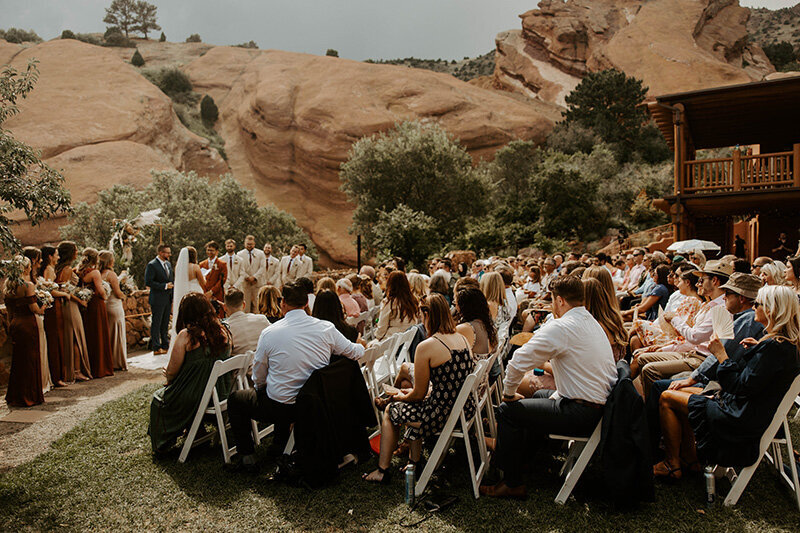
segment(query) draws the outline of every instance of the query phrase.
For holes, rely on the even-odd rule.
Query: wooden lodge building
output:
[[[746,242],[746,257],[751,260],[760,255],[785,258],[786,253],[771,253],[778,245],[778,234],[785,233],[788,238],[787,247],[797,250],[800,225],[800,76],[659,96],[645,105],[674,153],[674,194],[654,203],[671,216],[675,241],[695,238],[717,242],[727,254],[734,249],[734,237],[739,234]],[[732,147],[731,156],[709,159],[698,158],[698,150]]]

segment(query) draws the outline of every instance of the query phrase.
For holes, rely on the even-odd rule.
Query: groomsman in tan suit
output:
[[[280,260],[272,255],[272,247],[270,243],[266,243],[263,249],[266,258],[265,271],[265,276],[263,284],[270,284],[280,289],[282,286],[280,272]]]
[[[255,247],[255,237],[249,234],[245,239],[245,248],[237,253],[240,260],[240,264],[239,279],[234,286],[244,293],[244,297],[245,305],[244,312],[249,313],[257,313],[258,292],[265,275],[264,273],[266,262],[266,258],[263,252]]]
[[[306,277],[310,279],[313,272],[313,260],[309,257],[306,254],[307,249],[305,244],[299,244],[298,249],[299,253],[298,258],[300,262],[300,267],[298,271],[297,278]]]
[[[280,265],[280,273],[282,285],[285,285],[297,279],[297,273],[300,267],[301,262],[298,259],[299,250],[297,245],[294,245],[290,250],[290,255],[282,257]]]
[[[227,275],[224,286],[225,291],[235,286],[238,281],[240,272],[240,260],[236,252],[236,242],[232,239],[227,239],[225,242],[225,247],[226,253],[219,259],[224,261],[227,267]]]

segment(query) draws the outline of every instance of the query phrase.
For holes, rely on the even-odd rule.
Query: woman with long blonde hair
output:
[[[503,315],[506,308],[505,286],[501,275],[497,272],[490,272],[483,275],[480,281],[480,288],[486,298],[489,305],[491,315],[496,324],[509,320],[511,318]]]
[[[785,285],[785,280],[786,266],[780,261],[776,261],[765,265],[761,266],[761,272],[760,276],[767,285]]]
[[[428,282],[421,274],[414,272],[407,274],[408,281],[411,289],[412,294],[418,299],[416,300],[421,300],[427,296],[428,290]]]
[[[615,361],[624,358],[627,352],[628,342],[628,335],[623,323],[622,317],[617,305],[618,301],[615,296],[609,294],[601,281],[595,278],[583,279],[584,287],[584,304],[587,310],[603,328],[610,342]]]
[[[266,285],[261,287],[258,294],[258,310],[259,314],[263,314],[271,323],[273,323],[282,318],[281,305],[282,296],[279,289],[272,285]]]
[[[729,357],[722,343],[715,339],[709,345],[709,349],[718,361],[714,377],[722,388],[714,394],[704,394],[701,388],[687,387],[665,391],[660,398],[661,425],[666,449],[665,460],[654,466],[654,475],[676,479],[682,477],[682,468],[699,469],[698,459],[707,464],[720,464],[728,466],[744,466],[752,464],[758,457],[760,438],[771,421],[777,408],[800,370],[800,304],[795,294],[789,287],[769,285],[760,289],[754,302],[755,320],[765,326],[767,334],[758,341],[752,338],[743,339],[742,344],[750,347],[734,360]]]

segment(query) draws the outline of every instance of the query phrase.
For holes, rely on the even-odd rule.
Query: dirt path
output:
[[[93,413],[96,409],[105,403],[120,397],[149,383],[158,383],[164,380],[160,371],[155,371],[132,368],[128,371],[117,372],[114,376],[82,383],[76,383],[64,388],[56,388],[45,394],[45,403],[31,408],[10,410],[4,400],[5,390],[0,390],[0,472],[4,471],[29,461],[45,451],[55,441]],[[10,422],[2,420],[9,415],[39,419],[32,422]]]

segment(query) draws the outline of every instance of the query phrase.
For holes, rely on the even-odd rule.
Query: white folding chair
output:
[[[800,395],[797,395],[799,396],[795,398],[794,403],[797,408],[798,408],[794,416],[795,421],[796,420],[800,419]]]
[[[785,482],[794,493],[797,506],[800,511],[800,486],[798,482],[798,474],[793,453],[793,448],[788,420],[788,414],[800,391],[800,374],[795,379],[778,407],[772,420],[762,436],[759,447],[759,456],[753,464],[744,468],[737,474],[734,468],[721,466],[715,466],[714,471],[716,477],[726,476],[733,485],[724,501],[724,505],[729,506],[735,505],[764,457],[774,466],[781,480]],[[791,476],[786,474],[784,467],[783,449],[785,448]],[[782,426],[784,435],[781,439],[777,434]],[[772,447],[772,452],[767,451]]]
[[[466,379],[453,406],[446,423],[439,435],[427,462],[415,486],[415,493],[417,497],[421,496],[434,472],[440,465],[455,438],[463,438],[475,499],[479,498],[479,489],[480,483],[489,466],[489,453],[486,447],[479,405],[478,387],[485,379],[489,368],[487,359],[478,362],[475,369]],[[480,463],[476,469],[469,436],[471,428],[475,430]],[[473,416],[467,419],[465,412],[466,402],[470,397],[474,399],[475,409]]]
[[[376,398],[380,396],[381,392],[379,383],[375,375],[375,367],[377,359],[381,354],[382,347],[380,343],[369,347],[365,350],[364,354],[359,360],[362,372],[369,392],[373,410],[377,421],[377,430],[369,437],[371,438],[380,433],[382,417],[374,402]]]
[[[236,452],[236,447],[229,448],[226,433],[226,425],[223,414],[227,409],[227,400],[220,400],[216,388],[217,379],[230,373],[237,372],[232,385],[231,392],[248,388],[246,374],[253,357],[246,354],[241,354],[229,358],[223,362],[219,360],[214,363],[213,367],[190,429],[184,443],[178,461],[184,464],[191,448],[209,440],[214,436],[213,432],[199,439],[195,439],[204,415],[209,414],[215,415],[217,423],[217,431],[220,437],[224,462],[230,464],[230,459]]]
[[[416,335],[417,328],[414,326],[408,328],[405,332],[401,333],[401,337],[398,341],[398,347],[395,365],[398,373],[403,363],[408,362],[410,358],[410,347]]]
[[[495,406],[493,403],[493,394],[497,393],[499,397],[497,381],[489,384],[489,372],[500,354],[499,347],[489,357],[485,359],[487,366],[482,382],[478,384],[479,407],[479,411],[486,416],[488,422],[490,437],[497,438],[497,426],[495,416]]]
[[[560,490],[555,499],[555,503],[563,505],[569,497],[576,484],[592,457],[600,442],[602,423],[602,416],[590,437],[579,437],[550,434],[549,438],[556,440],[568,441],[569,449],[568,457],[560,472],[560,476],[566,474],[564,482]]]
[[[490,385],[490,397],[494,406],[497,407],[502,403],[502,383],[505,374],[503,360],[509,347],[509,341],[508,337],[498,337],[498,345],[493,356],[493,360],[498,362],[501,372],[499,379],[493,381]]]
[[[396,333],[380,342],[381,352],[375,366],[375,376],[378,383],[385,383],[392,384],[397,376],[399,370],[397,364],[396,356],[399,346],[403,339],[404,333]]]

